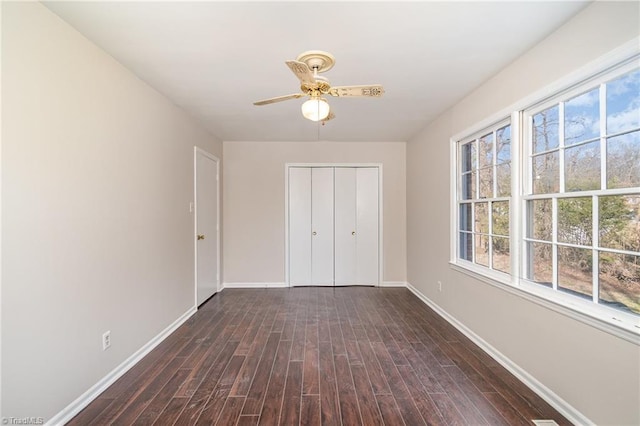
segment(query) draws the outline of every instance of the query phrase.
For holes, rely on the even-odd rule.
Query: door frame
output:
[[[216,294],[220,291],[221,276],[220,269],[221,260],[220,245],[220,159],[207,151],[194,145],[193,166],[194,197],[192,204],[192,211],[194,216],[193,225],[194,261],[194,306],[198,308],[198,250],[197,243],[198,221],[197,190],[198,192],[197,175],[197,156],[201,155],[210,159],[216,164],[216,180],[215,184],[216,188],[216,255],[216,276],[217,280],[216,285]]]
[[[383,231],[383,163],[285,163],[285,177],[284,181],[285,203],[285,233],[284,237],[285,249],[285,283],[286,287],[291,287],[289,272],[290,261],[289,244],[289,169],[297,167],[319,167],[333,167],[378,168],[378,193],[379,197],[378,202],[379,206],[378,217],[378,260],[379,264],[378,273],[378,282],[377,287],[381,286],[383,279],[384,266]]]

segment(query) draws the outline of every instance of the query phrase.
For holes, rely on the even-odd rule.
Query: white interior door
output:
[[[196,255],[196,304],[200,305],[218,291],[219,283],[219,214],[218,159],[210,154],[198,148],[195,148],[195,217],[196,243],[195,247]]]
[[[289,280],[291,285],[309,285],[312,283],[311,278],[311,251],[312,247],[311,239],[312,235],[311,224],[311,168],[305,168],[293,167],[289,169],[289,218]]]
[[[379,285],[379,187],[378,168],[356,168],[356,204],[357,216],[356,243],[357,261],[356,284],[361,285]]]
[[[334,169],[330,167],[324,168],[311,168],[311,236],[312,240],[311,251],[311,284],[321,286],[333,286],[334,280]]]
[[[357,269],[356,232],[356,168],[350,167],[349,168],[341,167],[335,169],[335,281],[335,285],[353,285],[357,283]]]

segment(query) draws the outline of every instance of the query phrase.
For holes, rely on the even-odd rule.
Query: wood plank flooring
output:
[[[193,425],[346,425],[532,425],[531,419],[552,419],[561,425],[570,425],[566,419],[406,289],[355,287],[327,288],[308,287],[287,289],[226,289],[203,305],[198,312],[73,419],[69,425]]]

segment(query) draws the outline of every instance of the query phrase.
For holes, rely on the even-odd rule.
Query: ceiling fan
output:
[[[260,106],[292,99],[296,99],[306,96],[310,98],[302,104],[302,113],[305,118],[314,121],[327,121],[335,117],[323,95],[328,95],[336,97],[381,97],[384,92],[383,85],[331,86],[327,78],[318,74],[330,70],[336,62],[332,54],[322,51],[315,50],[303,52],[295,60],[284,61],[300,81],[300,87],[301,93],[287,95],[254,102],[254,105]]]

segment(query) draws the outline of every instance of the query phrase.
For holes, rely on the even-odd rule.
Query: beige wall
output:
[[[198,145],[221,157],[222,145],[165,98],[157,93],[39,3],[2,3],[2,415],[15,417],[34,416],[49,418],[59,412],[194,305],[193,217],[188,211],[193,192],[193,145]],[[101,349],[101,335],[110,329],[112,345],[106,352]]]
[[[407,145],[408,281],[422,293],[592,421],[599,425],[640,425],[640,348],[636,345],[453,270],[449,267],[449,138],[561,78],[640,34],[640,11],[638,2],[617,3],[599,2],[590,6],[552,35],[479,88],[429,125]],[[437,280],[443,281],[443,292],[437,291]]]
[[[406,281],[405,143],[395,143],[281,142],[224,142],[224,195],[223,210],[225,243],[223,248],[224,278],[225,283],[283,283],[285,279],[285,163],[383,163],[383,219],[384,281]]]

